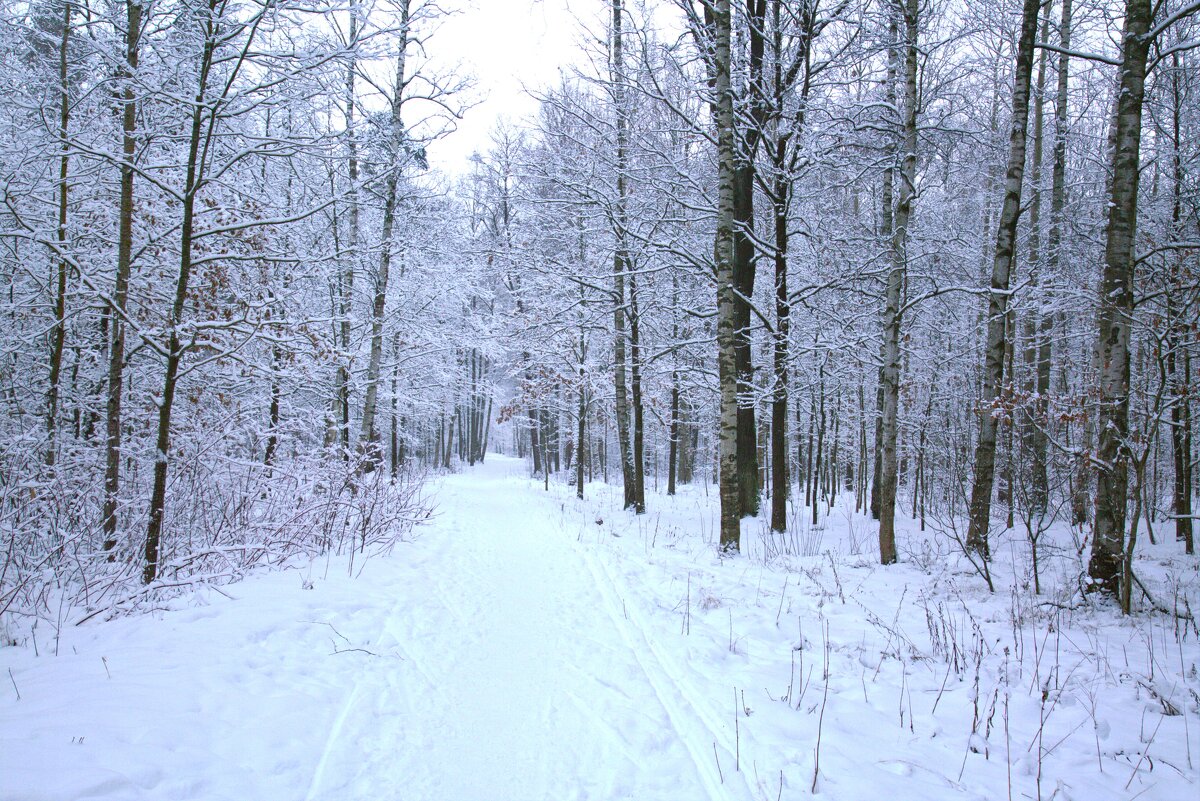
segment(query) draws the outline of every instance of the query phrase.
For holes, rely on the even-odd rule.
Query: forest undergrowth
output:
[[[852,492],[821,508],[815,524],[807,507],[792,515],[787,535],[773,532],[762,519],[743,520],[743,554],[730,559],[719,552],[715,488],[700,484],[655,497],[651,512],[638,516],[622,512],[620,490],[589,483],[589,501],[579,502],[561,486],[561,527],[610,563],[627,610],[635,608],[696,691],[695,698],[734,735],[741,765],[720,767],[747,771],[762,798],[776,798],[788,788],[869,788],[879,798],[892,789],[910,798],[914,779],[938,796],[951,791],[981,798],[1184,798],[1195,790],[1200,749],[1200,648],[1194,610],[1200,597],[1200,573],[1175,542],[1139,543],[1134,565],[1143,590],[1132,616],[1121,618],[1114,604],[1083,592],[1086,562],[1084,531],[1059,523],[1042,532],[1038,545],[1040,592],[1035,592],[1028,532],[998,524],[987,568],[992,588],[946,519],[922,528],[916,519],[898,517],[900,565],[880,567],[873,520],[855,509]]]
[[[268,466],[203,453],[181,463],[172,478],[173,502],[156,580],[145,585],[140,561],[144,515],[130,514],[114,548],[105,550],[99,499],[86,496],[86,489],[100,484],[87,470],[61,471],[45,482],[20,479],[37,472],[23,462],[38,459],[17,440],[0,452],[0,526],[5,541],[0,559],[0,633],[6,646],[55,639],[62,626],[159,608],[167,601],[205,585],[219,588],[260,569],[276,569],[324,555],[360,554],[359,560],[387,552],[433,511],[424,491],[425,475],[416,469],[391,475],[385,470],[364,471],[362,461],[320,457],[298,458]],[[127,503],[131,512],[146,508],[143,497]]]

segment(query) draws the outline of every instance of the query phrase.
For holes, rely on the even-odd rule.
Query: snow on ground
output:
[[[674,498],[653,496],[647,516],[627,515],[611,487],[588,485],[589,500],[578,502],[570,488],[530,481],[521,462],[490,455],[486,465],[438,480],[438,517],[413,541],[353,569],[339,559],[271,574],[180,600],[167,612],[62,628],[61,637],[0,650],[0,799],[340,799],[474,801],[554,799],[787,799],[818,793],[834,799],[1039,798],[1050,799],[1196,798],[1200,739],[1196,637],[1164,616],[1120,619],[1110,610],[1036,598],[1004,560],[1020,566],[1019,540],[1000,543],[995,595],[928,536],[904,532],[905,564],[876,567],[869,522],[836,509],[830,521],[776,542],[748,521],[746,556],[722,560],[713,549],[715,500],[699,485]],[[1141,560],[1150,584],[1197,598],[1196,562],[1179,559],[1170,542]],[[1072,569],[1067,557],[1047,560],[1047,577],[1057,586]]]

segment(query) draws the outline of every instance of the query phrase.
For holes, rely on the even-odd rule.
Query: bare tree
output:
[[[394,83],[388,101],[389,123],[387,141],[387,157],[382,192],[384,203],[379,260],[374,277],[370,323],[370,353],[366,376],[359,446],[366,458],[364,465],[368,469],[382,458],[377,445],[379,437],[375,422],[383,349],[384,325],[389,277],[393,255],[393,239],[401,171],[408,161],[408,137],[403,120],[405,91],[409,78],[406,71],[408,50],[410,46],[410,0],[397,0],[400,17],[396,50]]]
[[[1009,286],[1016,246],[1017,225],[1020,214],[1025,165],[1030,92],[1040,3],[1036,0],[1025,0],[1017,49],[1008,158],[1004,196],[999,219],[992,269],[989,299],[980,431],[975,453],[975,476],[971,494],[970,517],[966,546],[985,558],[989,556],[988,536],[993,486],[999,409],[997,405],[1003,384],[1007,337],[1006,317],[1008,313]]]
[[[734,552],[740,550],[740,522],[742,511],[739,498],[738,427],[738,380],[736,360],[734,247],[736,159],[733,98],[731,79],[731,10],[729,0],[715,0],[711,4],[711,19],[713,32],[714,116],[717,137],[718,191],[717,223],[715,249],[716,261],[718,373],[720,400],[719,419],[720,545],[723,550]]]
[[[117,545],[118,518],[117,514],[121,471],[122,404],[126,352],[126,320],[129,286],[132,268],[135,160],[137,148],[137,98],[135,93],[142,29],[142,5],[134,0],[125,2],[126,22],[124,33],[125,50],[119,74],[123,84],[120,93],[122,129],[122,145],[120,166],[119,217],[115,279],[108,322],[109,329],[106,419],[106,449],[103,512],[104,550],[112,551]]]
[[[1137,218],[1142,114],[1153,13],[1151,0],[1127,0],[1119,85],[1116,106],[1110,197],[1105,235],[1105,261],[1099,299],[1098,334],[1100,411],[1098,424],[1097,475],[1093,540],[1088,572],[1094,587],[1116,597],[1121,581],[1131,580],[1122,574],[1128,492],[1128,453],[1125,441],[1129,432],[1130,346],[1134,296],[1134,254]]]
[[[885,216],[892,218],[884,230],[891,235],[891,266],[887,279],[883,317],[883,335],[881,381],[881,440],[877,446],[880,454],[879,493],[879,538],[881,563],[890,565],[896,561],[895,517],[897,478],[897,453],[901,358],[902,294],[908,262],[909,230],[916,187],[918,132],[918,78],[920,7],[919,0],[893,0],[895,11],[903,21],[903,39],[892,45],[901,52],[892,56],[901,62],[903,95],[897,145],[899,183],[894,211],[888,201]],[[892,169],[885,172],[885,181],[892,181]],[[890,191],[884,191],[885,198],[890,197]]]

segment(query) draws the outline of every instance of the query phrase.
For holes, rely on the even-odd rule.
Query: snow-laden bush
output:
[[[13,440],[0,455],[0,530],[4,534],[0,567],[0,633],[11,643],[39,621],[56,626],[153,607],[168,597],[198,585],[234,582],[255,568],[287,566],[326,553],[378,554],[406,536],[431,510],[422,492],[424,475],[412,470],[365,472],[361,463],[332,456],[295,458],[270,466],[207,454],[180,461],[172,474],[157,580],[142,585],[146,487],[139,481],[136,497],[123,497],[122,524],[113,549],[105,550],[100,498],[86,489],[99,486],[96,467],[82,463],[54,471],[38,470],[37,452]]]

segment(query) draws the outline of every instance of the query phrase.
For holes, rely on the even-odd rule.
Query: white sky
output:
[[[591,19],[602,6],[602,0],[445,0],[444,7],[458,9],[458,14],[446,21],[431,44],[449,62],[461,60],[463,68],[476,77],[475,95],[483,101],[468,111],[456,132],[430,146],[432,164],[448,174],[463,173],[471,153],[489,149],[491,132],[500,119],[516,123],[536,110],[537,103],[524,92],[523,87],[536,88],[556,82],[561,68],[579,60],[579,26],[572,11]]]

